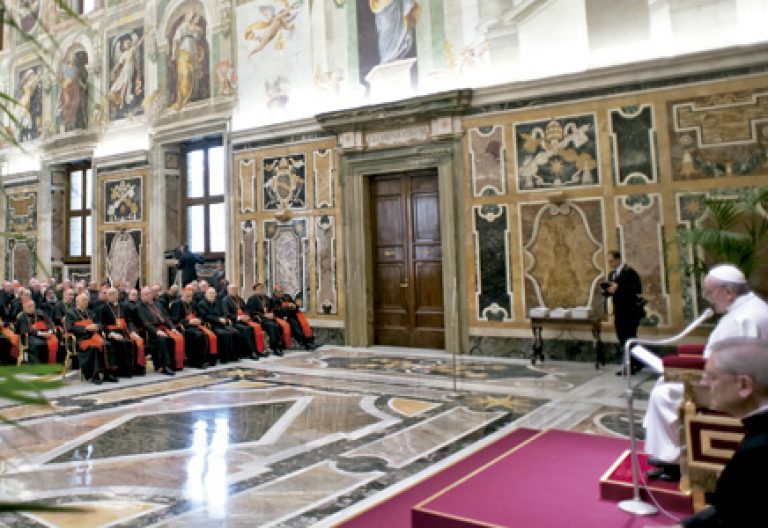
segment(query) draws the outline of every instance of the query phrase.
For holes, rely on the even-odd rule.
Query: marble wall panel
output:
[[[240,213],[251,213],[256,211],[256,193],[257,179],[256,162],[252,159],[240,159],[238,165],[237,183],[239,192],[239,207]]]
[[[304,300],[304,310],[310,311],[309,301],[310,301],[307,263],[309,259],[308,243],[307,220],[303,219],[295,219],[288,222],[264,221],[264,260],[265,280],[268,291],[276,284],[282,285],[284,291],[295,297],[299,296]]]
[[[520,213],[523,245],[526,311],[535,306],[559,307],[590,306],[597,310],[603,301],[597,293],[599,283],[603,278],[601,259],[604,251],[602,209],[602,201],[597,199],[570,201],[560,204],[548,203],[521,204]]]
[[[315,219],[315,253],[316,261],[315,268],[317,291],[317,312],[323,314],[338,314],[338,296],[336,274],[336,221],[334,216],[322,216]]]
[[[557,117],[550,119],[516,123],[513,128],[516,145],[516,164],[518,176],[518,189],[529,190],[598,185],[601,183],[596,131],[596,119],[594,114],[577,115]]]
[[[174,172],[168,172],[167,169],[165,174],[166,198],[165,206],[166,234],[166,248],[172,248],[179,247],[182,242],[182,221],[181,198],[182,194],[180,177],[178,173]]]
[[[36,249],[34,240],[28,239],[22,239],[10,238],[6,240],[6,269],[9,278],[17,280],[23,284],[27,284],[30,278],[35,276],[36,260]]]
[[[64,205],[65,194],[63,190],[55,190],[51,192],[51,257],[52,261],[61,261],[64,257],[65,252],[64,244],[66,239],[64,225]]]
[[[305,154],[271,157],[263,159],[264,195],[264,210],[293,209],[306,207],[305,187],[306,183]]]
[[[506,195],[505,154],[504,126],[489,126],[469,130],[469,151],[473,193],[475,197],[487,195]]]
[[[333,151],[330,149],[317,150],[312,153],[313,161],[315,208],[330,208],[335,206],[334,179],[335,172]]]
[[[704,96],[675,100],[668,103],[671,154],[674,180],[691,180],[731,176],[765,174],[768,170],[768,88],[763,87],[749,90],[722,92]]]
[[[477,319],[501,321],[512,320],[512,300],[509,231],[509,214],[507,205],[478,205],[473,208],[473,236],[475,255],[475,272]]]
[[[105,206],[103,210],[103,224],[131,222],[141,222],[143,218],[143,179],[140,175],[135,177],[105,180],[102,184],[103,188],[103,202]]]
[[[37,192],[26,192],[19,193],[7,194],[6,230],[15,233],[24,233],[37,231]]]
[[[655,141],[655,128],[653,118],[653,111],[651,105],[634,105],[609,111],[612,155],[612,167],[614,175],[614,181],[619,184],[640,184],[658,181]]]
[[[142,229],[122,230],[103,231],[103,245],[102,250],[105,257],[105,274],[114,285],[123,284],[131,288],[140,286],[143,282],[143,272],[144,234]]]
[[[242,286],[245,297],[249,296],[253,285],[258,282],[257,238],[257,233],[256,222],[252,220],[240,221],[240,252],[241,264],[240,268],[241,272],[240,283]]]
[[[641,276],[643,297],[647,300],[646,311],[647,316],[642,324],[653,326],[669,326],[669,299],[665,276],[665,264],[664,239],[661,197],[659,194],[637,194],[639,195],[616,196],[616,223],[622,234],[622,253],[625,261],[638,271]]]

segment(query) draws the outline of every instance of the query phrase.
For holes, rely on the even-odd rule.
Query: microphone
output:
[[[641,515],[653,514],[658,511],[655,507],[641,500],[639,486],[639,465],[637,443],[635,435],[635,428],[633,404],[634,394],[630,374],[630,359],[633,350],[640,343],[651,345],[666,345],[681,340],[706,320],[714,315],[712,308],[707,308],[698,318],[691,323],[678,335],[662,340],[643,340],[636,338],[627,339],[624,349],[624,366],[626,370],[627,386],[625,392],[627,407],[630,442],[630,451],[632,471],[633,498],[619,502],[619,508],[626,512]],[[663,370],[660,364],[661,360],[642,347],[637,347],[639,356],[645,352],[656,359],[651,366],[655,370]]]

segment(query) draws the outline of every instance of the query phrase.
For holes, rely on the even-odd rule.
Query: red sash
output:
[[[301,326],[303,331],[306,338],[312,338],[313,336],[312,330],[304,313],[300,311],[297,311],[297,318]]]
[[[274,321],[279,324],[282,329],[283,333],[283,340],[285,348],[290,348],[291,344],[291,332],[289,323],[286,321],[275,316]]]
[[[47,339],[48,357],[48,364],[55,364],[56,362],[59,344],[55,334],[53,331]],[[31,328],[40,331],[50,331],[45,321],[37,321],[31,325]]]
[[[218,355],[217,338],[214,332],[202,325],[196,326],[207,336],[209,348],[209,353],[212,355]],[[195,314],[191,313],[186,316],[187,321],[188,320],[196,318]]]
[[[265,342],[263,328],[262,330],[261,325],[253,321],[248,321],[247,323],[253,330],[256,344],[257,352],[261,354],[265,349]],[[246,315],[242,310],[238,310],[238,316],[242,316]]]
[[[298,320],[302,328],[305,337],[309,338],[313,337],[313,333],[304,313],[297,308],[296,311],[297,320]],[[293,303],[290,303],[285,302],[281,305],[285,306]]]
[[[100,334],[96,332],[90,337],[86,339],[82,340],[78,343],[78,347],[83,351],[90,347],[96,347],[103,350],[103,339]],[[85,319],[80,321],[74,322],[75,326],[84,327],[91,326],[89,325],[95,324],[90,320]]]
[[[179,370],[183,369],[185,360],[184,341],[184,337],[177,330],[167,329],[164,327],[160,327],[165,330],[168,336],[174,340],[174,356],[175,364],[174,369]]]
[[[16,334],[9,328],[5,327],[0,328],[0,332],[10,343],[10,355],[14,360],[18,360],[19,352],[20,337]]]
[[[140,337],[134,337],[130,332],[128,328],[127,323],[124,318],[116,318],[116,324],[107,326],[107,330],[121,330],[132,342],[136,348],[136,364],[139,366],[145,366],[146,364],[144,345],[144,340]]]

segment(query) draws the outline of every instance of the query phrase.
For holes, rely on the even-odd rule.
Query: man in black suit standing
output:
[[[614,325],[622,354],[626,341],[637,336],[637,330],[644,313],[640,296],[642,289],[640,277],[636,271],[622,261],[620,252],[613,250],[608,252],[608,263],[612,270],[609,274],[608,283],[602,283],[603,295],[612,298],[613,304]],[[632,358],[631,369],[632,375],[642,369],[642,363]],[[619,370],[616,375],[623,375],[623,371]]]
[[[195,280],[198,278],[197,271],[197,265],[201,264],[205,261],[201,256],[191,252],[188,245],[184,243],[176,252],[176,256],[178,260],[178,269],[180,269],[182,273],[182,287]]]

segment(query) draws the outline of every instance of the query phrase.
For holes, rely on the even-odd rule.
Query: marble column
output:
[[[149,283],[159,283],[165,285],[165,264],[164,253],[166,249],[166,209],[167,205],[166,186],[164,171],[164,150],[162,145],[155,144],[150,148],[149,161],[150,170],[149,175],[149,234],[147,242],[148,268],[148,275],[147,279]]]

